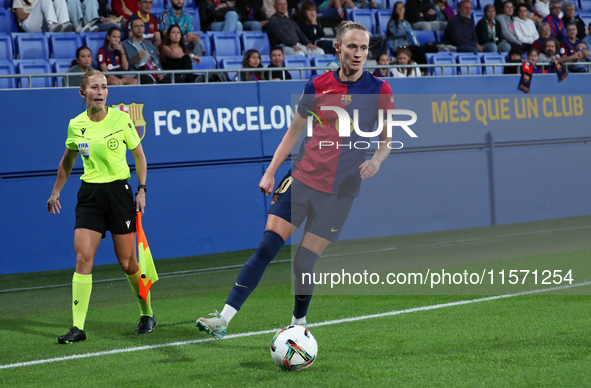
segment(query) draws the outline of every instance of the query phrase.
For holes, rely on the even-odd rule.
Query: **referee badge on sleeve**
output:
[[[78,143],[78,149],[80,153],[84,158],[88,158],[90,155],[90,147],[89,143],[85,142],[86,143]]]

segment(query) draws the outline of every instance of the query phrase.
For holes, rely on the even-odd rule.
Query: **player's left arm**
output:
[[[147,176],[147,163],[146,159],[141,143],[132,151],[135,162],[135,167],[139,185],[145,185]],[[146,202],[145,196],[145,192],[143,189],[138,191],[136,198],[136,211],[144,213],[144,210]]]
[[[359,166],[361,178],[366,179],[372,177],[378,172],[382,162],[387,158],[391,151],[389,147],[391,140],[391,136],[388,136],[387,125],[385,118],[382,128],[382,130],[379,135],[379,143],[371,159],[365,161]],[[384,83],[380,96],[380,101],[379,108],[385,110],[390,109],[394,109],[394,100],[390,86],[386,83]]]

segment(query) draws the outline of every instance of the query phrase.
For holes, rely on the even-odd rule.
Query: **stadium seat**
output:
[[[12,33],[12,36],[15,48],[15,57],[19,59],[43,59],[45,60],[50,58],[49,46],[47,37],[42,33]]]
[[[380,35],[384,37],[386,36],[387,29],[387,25],[392,13],[393,12],[389,9],[382,10],[378,9],[379,10],[375,10],[375,14],[376,20],[377,30]]]
[[[50,50],[52,54],[52,58],[56,58],[74,59],[76,56],[76,50],[82,46],[82,41],[81,37],[77,34],[73,33],[52,33],[48,34]],[[93,52],[92,55],[96,57],[96,52]]]
[[[11,35],[7,34],[0,33],[0,60],[12,60],[13,58],[13,47]]]
[[[348,19],[352,21],[358,22],[366,27],[370,31],[371,35],[376,35],[376,20],[374,14],[372,10],[360,9],[347,9],[346,12]]]
[[[197,0],[185,0],[184,2],[183,9],[195,9],[197,4]]]
[[[481,65],[482,63],[479,55],[472,53],[456,53],[456,60],[458,64],[468,64]],[[464,66],[460,66],[458,69],[458,75],[482,75],[482,66],[474,66],[468,67]]]
[[[106,36],[106,32],[88,32],[82,34],[83,45],[87,47],[91,50],[93,58],[93,62],[92,66],[97,68],[96,56],[100,48],[103,47],[104,40]]]
[[[201,38],[200,42],[203,46],[205,50],[205,56],[213,56],[212,46],[211,41],[211,35],[210,35],[206,32],[198,31],[194,31],[194,34],[199,34]]]
[[[15,64],[16,74],[48,74],[52,73],[51,66],[48,60],[42,60],[14,60],[13,63]],[[53,77],[32,77],[29,86],[29,78],[20,78],[20,88],[34,88],[53,87]]]
[[[435,36],[436,42],[441,43],[442,41],[443,31],[435,30],[433,32]]]
[[[221,57],[232,56],[236,56],[241,55],[241,49],[239,37],[236,33],[213,33],[212,36],[212,44],[214,52],[216,58]]]
[[[310,58],[302,56],[290,56],[285,58],[284,62],[284,66],[288,68],[297,67],[311,67],[311,63]],[[290,70],[289,72],[291,75],[292,79],[309,79],[312,74],[312,70]]]
[[[57,73],[66,73],[71,66],[71,60],[65,59],[50,59],[49,61],[52,68],[52,72]],[[64,86],[63,77],[55,77],[56,86],[58,87],[62,87]]]
[[[8,33],[17,32],[18,29],[14,15],[10,9],[4,9],[0,8],[0,33]]]
[[[243,56],[232,56],[230,57],[216,57],[217,63],[219,69],[242,69],[242,64]],[[233,81],[236,77],[237,72],[229,72],[227,74],[229,81]]]
[[[494,0],[478,0],[480,6],[479,8],[480,10],[484,10],[484,7],[488,4],[493,4],[494,6]],[[456,9],[456,7],[454,7],[454,12]]]
[[[0,75],[6,75],[15,74],[15,69],[12,61],[6,60],[0,60]],[[17,84],[17,78],[0,78],[0,89],[5,89],[16,88]]]
[[[333,55],[322,55],[318,56],[313,56],[311,60],[311,65],[315,67],[326,67],[333,63],[335,64],[335,69],[336,67],[336,57]],[[313,75],[321,74],[327,71],[328,70],[313,70]]]
[[[242,51],[245,52],[250,49],[256,49],[262,56],[270,54],[270,43],[267,34],[263,32],[257,31],[245,31],[240,34],[240,39]]]
[[[428,42],[436,42],[437,40],[436,35],[435,37],[434,31],[430,30],[426,31],[420,30],[415,30],[417,31],[413,31],[419,42],[421,46],[425,45]]]
[[[151,13],[155,13],[154,10],[155,9],[162,9],[162,10],[166,8],[166,1],[164,0],[153,0]],[[110,4],[110,1],[109,2]]]
[[[182,9],[191,16],[193,27],[193,31],[199,31],[201,30],[200,17],[197,9],[185,7]]]
[[[442,54],[438,53],[431,56],[430,63],[436,65],[440,65],[455,64],[456,60],[454,55],[450,55],[446,53]],[[431,68],[431,75],[456,75],[457,71],[456,67],[451,67],[437,67]]]
[[[480,53],[479,55],[481,58],[481,62],[485,64],[502,64],[506,63],[504,54],[496,53]],[[486,66],[484,67],[486,75],[499,74],[503,74],[503,66]]]

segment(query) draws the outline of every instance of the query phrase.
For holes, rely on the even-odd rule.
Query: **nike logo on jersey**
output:
[[[130,228],[130,225],[131,221],[129,220],[127,221],[125,221],[128,229]]]
[[[236,281],[235,284],[237,287],[245,288],[249,288],[248,287],[237,283]]]
[[[338,231],[340,229],[331,228],[331,232],[333,232],[333,233]]]
[[[321,93],[326,94],[330,92],[336,90],[334,89],[328,89],[330,90],[325,90]]]

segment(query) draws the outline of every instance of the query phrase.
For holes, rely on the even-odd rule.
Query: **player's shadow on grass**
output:
[[[8,319],[0,319],[0,327],[4,331],[11,331],[31,335],[56,339],[60,335],[66,332],[62,333],[66,327],[62,324],[52,323],[50,322],[19,318]],[[48,330],[48,328],[55,328],[55,330]]]

